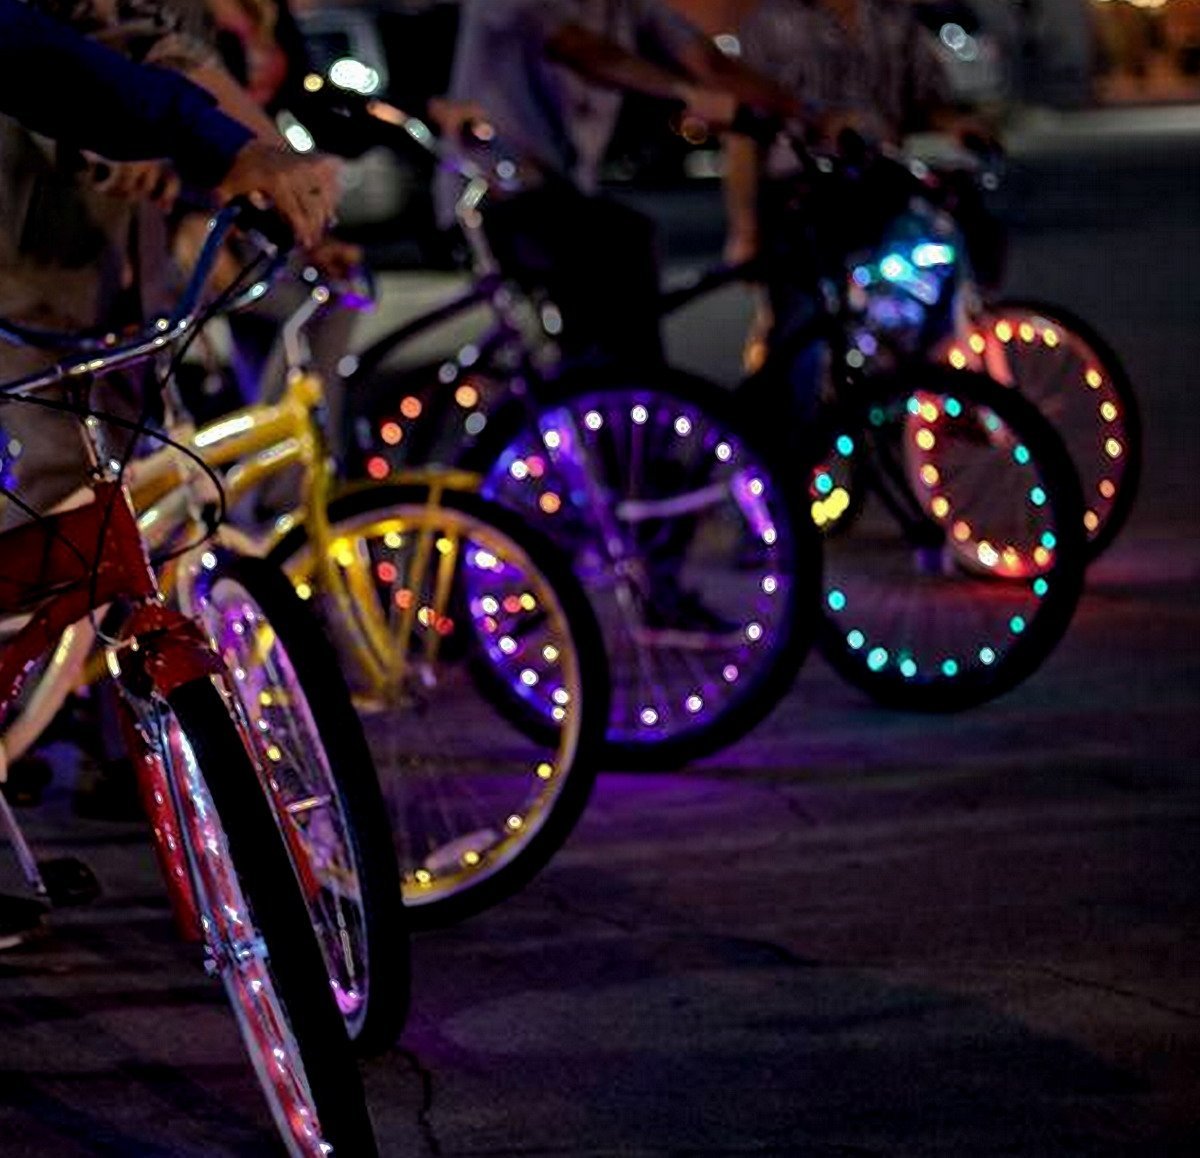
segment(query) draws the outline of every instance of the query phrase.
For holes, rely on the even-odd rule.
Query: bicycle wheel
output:
[[[220,976],[233,1007],[235,1019],[287,1152],[295,1158],[318,1158],[324,1154],[375,1156],[377,1149],[358,1071],[292,864],[228,704],[211,681],[199,680],[183,685],[152,706],[153,724],[144,734],[150,750],[165,764],[199,911],[210,971]]]
[[[1080,487],[1061,440],[1035,407],[1017,393],[979,375],[931,365],[917,371],[863,382],[829,417],[821,443],[828,449],[812,473],[813,514],[819,520],[824,503],[840,504],[827,479],[853,479],[866,490],[858,517],[825,539],[825,573],[820,647],[824,656],[843,677],[885,705],[916,710],[949,711],[980,704],[1015,686],[1039,667],[1067,629],[1082,588],[1086,563]],[[912,471],[912,449],[937,449],[937,458]],[[856,455],[858,471],[844,472],[838,462]],[[1033,573],[1018,565],[1025,556],[1037,561]],[[962,549],[973,543],[970,566]]]
[[[257,747],[258,763],[278,824],[309,888],[305,894],[337,999],[352,1040],[363,1053],[390,1047],[402,1029],[408,1008],[409,980],[407,925],[401,902],[398,871],[375,767],[336,657],[317,621],[277,566],[215,546],[204,549],[179,585],[184,612],[200,620],[235,678],[233,685]]]
[[[446,924],[494,904],[527,883],[566,839],[581,814],[594,782],[607,712],[607,674],[599,629],[574,576],[552,546],[506,511],[471,494],[443,492],[435,502],[425,486],[383,485],[352,491],[329,505],[336,590],[321,588],[319,569],[304,528],[297,528],[275,550],[301,594],[314,600],[351,680],[381,780],[400,864],[403,894],[414,922],[422,926]],[[533,704],[552,704],[552,716],[524,727]]]
[[[819,549],[808,522],[799,518],[785,487],[735,421],[727,393],[689,376],[665,370],[651,378],[578,377],[558,385],[554,401],[535,416],[513,413],[481,451],[486,477],[484,491],[548,533],[573,559],[603,626],[613,687],[607,761],[626,767],[670,767],[706,755],[738,739],[769,713],[789,688],[810,646],[819,580]]]
[[[1082,319],[1061,307],[1023,299],[1002,299],[987,304],[970,322],[965,334],[943,344],[937,355],[954,367],[981,370],[1002,383],[1018,388],[1050,421],[1064,441],[1083,485],[1089,559],[1094,559],[1111,544],[1129,516],[1135,499],[1142,467],[1142,426],[1137,399],[1122,363],[1108,344]]]

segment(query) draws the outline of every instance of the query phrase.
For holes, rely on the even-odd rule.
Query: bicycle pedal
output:
[[[86,863],[74,857],[59,857],[38,861],[38,869],[49,900],[55,907],[79,906],[90,903],[98,898],[102,891],[98,878]]]

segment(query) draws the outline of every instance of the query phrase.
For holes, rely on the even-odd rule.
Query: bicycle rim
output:
[[[421,488],[380,487],[349,494],[330,506],[338,592],[323,590],[308,542],[298,538],[282,544],[279,555],[301,594],[315,601],[351,676],[355,697],[374,756],[400,862],[403,895],[416,924],[446,924],[495,903],[528,881],[568,836],[590,793],[607,704],[602,645],[583,598],[563,598],[571,579],[523,541],[529,535],[504,513],[466,495],[444,495],[436,506]],[[530,708],[543,700],[553,706],[549,727]]]
[[[1060,440],[1036,410],[1015,393],[979,376],[930,367],[914,377],[900,376],[862,387],[866,395],[837,412],[825,436],[826,455],[812,473],[813,518],[838,497],[821,479],[854,479],[866,490],[858,517],[825,539],[822,652],[839,673],[883,704],[919,710],[957,710],[986,701],[1029,677],[1053,650],[1069,622],[1082,587],[1085,562],[1079,486]],[[837,464],[848,456],[858,456],[858,471],[848,473]],[[912,453],[937,450],[937,465]],[[1023,559],[1036,560],[1036,571],[1023,568]]]
[[[484,491],[544,531],[572,557],[603,628],[613,688],[608,733],[608,761],[629,766],[671,766],[705,755],[740,737],[769,711],[788,688],[807,650],[811,603],[818,583],[819,559],[774,473],[726,415],[727,400],[716,398],[708,385],[690,380],[676,392],[657,385],[567,389],[504,447],[488,469]]]
[[[1135,396],[1123,368],[1113,351],[1082,321],[1059,308],[1031,302],[1001,300],[986,307],[968,325],[963,335],[944,344],[937,354],[952,367],[981,370],[1002,383],[1017,388],[1050,421],[1063,440],[1081,479],[1084,497],[1084,523],[1092,559],[1113,541],[1132,508],[1141,469],[1141,420]],[[1037,566],[1027,559],[1024,566]]]

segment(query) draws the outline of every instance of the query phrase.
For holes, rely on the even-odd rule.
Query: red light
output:
[[[397,568],[391,563],[386,561],[380,563],[377,568],[377,574],[379,579],[384,583],[390,584],[396,580],[398,573]]]
[[[371,478],[378,480],[386,478],[390,470],[387,460],[379,456],[375,456],[368,460],[367,465],[367,471]]]

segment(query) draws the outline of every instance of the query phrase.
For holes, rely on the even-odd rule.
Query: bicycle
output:
[[[105,663],[121,692],[125,729],[177,921],[188,938],[204,944],[208,972],[221,978],[280,1136],[290,1154],[311,1158],[330,1153],[373,1155],[377,1150],[357,1070],[303,892],[310,880],[297,870],[267,794],[258,790],[266,778],[235,689],[236,681],[197,623],[165,604],[123,479],[124,455],[107,450],[104,425],[89,412],[81,425],[95,475],[89,501],[44,515],[0,535],[9,564],[0,581],[0,609],[25,619],[0,656],[0,700],[10,706],[30,670],[75,624],[89,621],[104,647]],[[142,362],[188,337],[200,323],[199,297],[219,245],[235,224],[252,220],[246,206],[232,206],[218,215],[200,263],[174,315],[103,351],[70,358],[4,386],[4,396],[57,409],[81,409],[93,377]],[[40,392],[64,384],[69,392],[67,404],[40,398]]]
[[[474,259],[472,284],[359,353],[346,393],[359,409],[347,437],[366,476],[381,479],[408,463],[447,462],[482,474],[484,492],[543,529],[571,555],[604,628],[613,691],[605,760],[614,767],[671,767],[702,756],[738,739],[766,716],[791,685],[812,641],[821,556],[812,529],[756,440],[735,417],[729,396],[708,383],[674,370],[551,366],[529,328],[539,324],[536,303],[510,285],[497,267],[484,231],[487,199],[511,192],[530,179],[527,168],[502,156],[490,169],[436,139],[423,123],[382,102],[370,101],[365,114],[375,131],[432,153],[466,179],[457,212]],[[419,337],[479,310],[488,315],[486,332],[450,357],[411,372],[391,373],[387,363]],[[447,442],[437,443],[439,413],[452,415]],[[540,718],[549,718],[551,703],[522,697]],[[546,303],[542,317],[554,328],[553,308]]]

